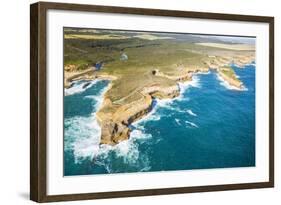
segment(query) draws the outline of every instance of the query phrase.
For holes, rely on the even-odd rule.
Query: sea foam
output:
[[[181,91],[182,92],[183,92],[187,89],[191,87],[201,88],[199,87],[201,87],[200,80],[198,76],[199,75],[193,75],[192,80],[190,81],[184,82],[180,82],[178,83],[180,87]]]
[[[198,128],[198,126],[194,123],[186,120],[185,123],[187,123],[187,124],[192,126],[193,127]]]
[[[64,141],[64,146],[65,150],[73,150],[75,161],[77,163],[78,163],[80,159],[91,158],[92,158],[98,154],[101,130],[97,122],[96,117],[94,114],[89,117],[74,117],[69,119],[65,119],[65,125],[66,125]]]
[[[119,158],[121,158],[125,164],[142,164],[142,170],[138,171],[147,171],[150,169],[148,156],[140,156],[139,145],[140,143],[149,141],[152,137],[152,135],[145,132],[144,124],[149,121],[157,121],[161,119],[161,114],[157,111],[161,108],[168,109],[178,112],[185,112],[173,106],[174,99],[166,99],[162,100],[156,99],[155,104],[151,112],[143,118],[132,124],[133,128],[129,139],[121,142],[113,146],[104,144],[100,145],[100,141],[101,129],[97,122],[95,111],[88,117],[74,117],[69,119],[65,119],[65,123],[66,127],[65,132],[65,150],[71,149],[73,151],[76,163],[78,163],[86,158],[93,159],[96,164],[105,168],[109,174],[115,171],[112,169],[109,154],[114,153]],[[87,87],[83,88],[86,82],[78,81],[71,88],[65,89],[66,95],[70,95],[84,92],[84,91],[97,83],[97,81],[91,82]],[[101,92],[94,95],[88,95],[83,98],[93,99],[94,111],[98,110],[99,107],[102,101],[102,96],[106,89],[105,87]],[[198,76],[193,76],[193,80],[186,83],[180,83],[181,94],[190,87],[200,87]],[[192,115],[196,115],[189,109],[187,112]],[[178,119],[177,124],[181,125],[181,123]]]
[[[164,109],[176,112],[183,113],[187,113],[193,116],[197,116],[196,114],[191,111],[193,110],[183,110],[178,107],[174,104],[176,100],[177,101],[187,101],[191,100],[189,98],[184,96],[184,92],[189,88],[192,87],[201,88],[199,76],[195,75],[194,75],[192,79],[192,81],[185,82],[183,83],[179,83],[180,91],[180,96],[172,99],[155,99],[153,109],[145,116],[143,118],[132,124],[134,126],[138,126],[146,123],[150,121],[156,121],[160,120],[162,116],[160,111],[158,110],[160,109]],[[176,123],[179,124],[179,122]]]
[[[100,126],[98,124],[95,112],[98,110],[102,102],[102,97],[106,90],[106,86],[94,95],[84,96],[88,98],[93,99],[93,108],[94,112],[90,116],[84,117],[77,116],[65,119],[64,122],[66,128],[65,129],[64,145],[66,150],[73,150],[75,161],[78,163],[80,159],[92,158],[98,155],[101,130]],[[89,86],[81,91],[82,92],[88,88],[96,84],[99,81],[90,82]],[[80,83],[79,85],[80,88]]]
[[[103,96],[108,87],[105,87],[98,92],[94,95],[88,95],[83,97],[85,98],[92,99],[93,107],[93,113],[88,117],[78,117],[78,116],[66,119],[64,120],[65,126],[65,132],[64,147],[65,151],[71,150],[73,152],[75,163],[81,163],[84,159],[94,160],[93,162],[97,165],[104,167],[108,173],[114,172],[111,166],[112,162],[110,161],[111,157],[108,156],[113,153],[115,156],[122,159],[125,164],[141,164],[143,171],[150,170],[148,156],[139,156],[138,142],[145,140],[147,140],[152,137],[151,134],[146,134],[143,126],[139,125],[135,125],[135,129],[131,132],[129,140],[123,141],[114,146],[104,144],[100,145],[101,128],[98,124],[95,112],[98,110],[102,102]],[[72,88],[68,89],[69,93],[74,94],[74,93],[83,92],[88,88],[97,82],[93,82],[86,88],[82,90],[84,83],[80,82]],[[158,120],[157,114],[151,120]]]
[[[146,141],[153,136],[150,135],[152,134],[148,134],[143,131],[144,130],[138,129],[134,129],[131,133],[129,139],[121,142],[113,146],[104,144],[100,145],[99,149],[98,156],[96,156],[96,160],[100,163],[102,162],[102,166],[106,167],[108,173],[110,173],[114,172],[110,166],[111,162],[110,159],[109,154],[114,153],[117,157],[122,159],[123,163],[128,165],[130,166],[134,165],[137,167],[142,167],[141,171],[146,171],[150,169],[149,162],[150,164],[149,159],[147,155],[143,154],[140,157],[139,145],[141,141]]]
[[[179,119],[175,119],[175,121],[180,127],[181,125],[180,120]]]
[[[100,81],[101,80],[86,81],[82,80],[78,80],[77,82],[76,80],[70,88],[65,88],[65,95],[68,96],[66,95],[71,95],[75,94],[80,93],[91,87],[96,84],[96,83]],[[85,86],[88,82],[89,84],[89,85],[85,87]]]
[[[191,115],[193,116],[197,116],[197,114],[196,114],[190,109],[189,108],[186,112]]]

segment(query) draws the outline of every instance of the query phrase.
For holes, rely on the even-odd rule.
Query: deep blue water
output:
[[[64,99],[65,130],[64,143],[64,175],[78,175],[133,172],[148,171],[181,170],[215,168],[246,167],[255,166],[255,65],[249,65],[244,69],[233,67],[245,87],[243,91],[234,90],[218,79],[216,72],[211,72],[207,74],[199,74],[195,76],[193,82],[188,84],[180,84],[182,92],[180,97],[172,100],[156,100],[152,112],[144,118],[131,126],[132,130],[130,140],[121,143],[113,147],[105,145],[99,146],[100,130],[95,118],[95,113],[100,103],[101,96],[109,82],[105,81],[98,81],[86,88],[82,88],[86,82],[81,81],[68,90],[69,94]]]

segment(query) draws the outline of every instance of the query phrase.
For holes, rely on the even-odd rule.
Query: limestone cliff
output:
[[[252,62],[253,58],[252,56],[244,57],[246,56],[237,56],[234,58],[210,56],[204,60],[205,67],[200,68],[196,67],[182,68],[177,69],[170,73],[165,73],[156,69],[152,70],[147,77],[155,80],[150,81],[146,84],[142,84],[133,91],[133,95],[137,95],[138,97],[131,99],[132,95],[131,94],[121,95],[120,99],[113,101],[106,93],[102,104],[96,115],[98,122],[101,128],[101,137],[100,144],[105,144],[114,145],[122,141],[129,139],[130,133],[130,125],[134,122],[144,117],[147,113],[151,111],[153,104],[153,99],[176,98],[180,93],[180,89],[177,82],[179,82],[192,80],[193,74],[200,73],[207,73],[211,69],[216,70],[221,77],[231,85],[239,89],[243,88],[243,83],[238,79],[234,71],[229,66],[232,62],[242,67],[246,64]],[[105,72],[96,72],[91,68],[85,70],[80,72],[73,72],[68,66],[65,70],[65,88],[69,87],[72,81],[81,79],[88,80],[92,80],[96,78],[111,80],[112,82],[108,89],[108,93],[112,87],[113,82],[116,82],[119,76],[109,75]],[[226,75],[224,71],[227,71],[224,69],[229,69],[231,75]],[[162,79],[166,79],[167,83]]]
[[[155,86],[145,87],[139,92],[144,96],[140,99],[131,103],[118,106],[114,105],[109,99],[105,99],[101,109],[97,112],[97,116],[98,122],[101,127],[101,144],[108,144],[113,145],[129,138],[130,131],[129,126],[132,123],[145,116],[149,112],[151,111],[153,103],[153,98],[173,98],[179,95],[180,90],[176,83],[175,85],[169,87]]]

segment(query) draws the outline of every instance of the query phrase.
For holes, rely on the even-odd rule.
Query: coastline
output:
[[[95,174],[118,173],[136,171],[141,171],[145,168],[149,171],[170,170],[168,166],[163,167],[158,166],[161,159],[166,159],[165,150],[170,143],[177,139],[177,145],[180,146],[181,139],[187,137],[193,141],[199,140],[203,142],[209,138],[203,136],[199,138],[193,135],[197,133],[200,137],[201,129],[206,129],[204,123],[208,116],[205,111],[211,108],[198,107],[196,98],[197,94],[207,100],[208,94],[204,90],[209,88],[205,86],[214,85],[216,89],[221,93],[227,94],[229,92],[232,97],[241,92],[232,91],[224,88],[216,78],[217,74],[215,71],[211,71],[209,75],[199,74],[193,75],[193,80],[191,81],[180,83],[181,87],[181,91],[180,96],[174,99],[163,99],[161,100],[155,99],[156,103],[153,106],[152,110],[140,119],[130,125],[131,132],[129,139],[121,142],[113,146],[106,144],[100,145],[100,140],[101,130],[96,118],[95,114],[98,109],[97,105],[92,112],[93,114],[86,121],[82,120],[78,125],[76,120],[73,125],[75,130],[81,126],[81,130],[77,129],[74,133],[68,132],[66,138],[68,140],[67,144],[70,150],[66,150],[66,156],[72,156],[73,160],[66,168],[68,175],[82,175],[84,168],[88,166],[89,162],[93,162],[91,172],[86,172],[89,174]],[[90,95],[99,96],[94,98],[100,100],[99,107],[101,107],[102,96],[98,94],[102,90],[108,89],[109,82],[107,81],[102,88],[98,84],[80,96],[86,96]],[[244,80],[249,71],[244,70],[236,69],[237,73]],[[152,150],[156,149],[155,153],[161,153],[161,155],[157,154],[151,156],[147,149]],[[187,113],[188,109],[192,110],[197,116],[196,118]],[[123,168],[112,166],[112,161],[122,165]],[[184,166],[180,166],[181,169],[194,169],[194,167]],[[249,92],[244,92],[243,96],[247,95],[252,92],[252,88],[249,87]],[[190,121],[199,127],[198,129],[189,123]],[[183,149],[189,149],[190,144],[181,148]],[[75,166],[79,167],[76,172],[72,171]],[[222,112],[218,112],[220,116],[225,116]],[[193,156],[187,154],[187,159]],[[155,159],[158,165],[153,165]],[[246,80],[246,87],[250,86]],[[225,95],[226,99],[229,99],[229,95]],[[176,134],[175,139],[171,133]],[[179,153],[175,149],[173,153]],[[217,128],[213,127],[214,133]],[[170,164],[173,161],[166,161]],[[176,123],[175,119],[180,119]],[[198,157],[199,161],[203,157]],[[172,130],[176,128],[180,130]],[[226,140],[230,138],[222,138]],[[217,144],[220,143],[216,140]],[[214,105],[220,105],[216,103]],[[78,107],[83,108],[83,106]]]
[[[78,73],[74,73],[66,78],[65,82],[69,84],[65,84],[65,88],[70,88],[68,85],[74,81],[81,80],[86,80],[88,81],[98,79],[109,80],[110,82],[103,96],[102,102],[96,114],[97,120],[101,130],[100,144],[115,145],[125,140],[129,139],[131,131],[130,126],[147,115],[152,111],[153,100],[174,99],[180,96],[181,91],[179,82],[180,83],[192,82],[194,75],[199,74],[209,74],[211,69],[215,70],[222,81],[230,85],[234,90],[243,90],[245,89],[242,82],[229,77],[222,73],[220,65],[215,68],[201,68],[187,70],[178,75],[169,75],[156,70],[153,71],[153,75],[175,81],[173,85],[165,85],[159,84],[145,85],[140,89],[136,91],[142,97],[129,103],[117,104],[109,99],[106,94],[112,87],[114,81],[118,79],[118,77],[102,73],[95,72],[93,69],[87,69],[86,71]],[[243,67],[250,62],[244,62]]]
[[[205,35],[188,33],[136,31],[129,30],[84,28],[69,27],[63,30],[64,45],[63,50],[63,90],[63,175],[67,176],[151,172],[249,167],[256,166],[256,152],[255,148],[256,140],[256,71],[261,68],[257,65],[257,37],[242,36],[214,35],[209,32]]]

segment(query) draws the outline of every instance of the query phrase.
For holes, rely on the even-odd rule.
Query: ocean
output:
[[[231,65],[245,86],[243,90],[236,90],[220,79],[214,70],[206,74],[196,74],[191,82],[179,84],[181,91],[180,96],[174,99],[164,100],[155,100],[152,111],[145,117],[131,125],[131,131],[130,139],[122,142],[115,146],[99,145],[100,135],[100,129],[95,114],[102,102],[102,97],[110,81],[103,80],[95,80],[85,87],[86,81],[78,81],[70,88],[65,90],[64,105],[64,176],[100,174],[142,172],[188,170],[199,169],[246,167],[255,166],[255,64],[250,64],[241,69]]]

